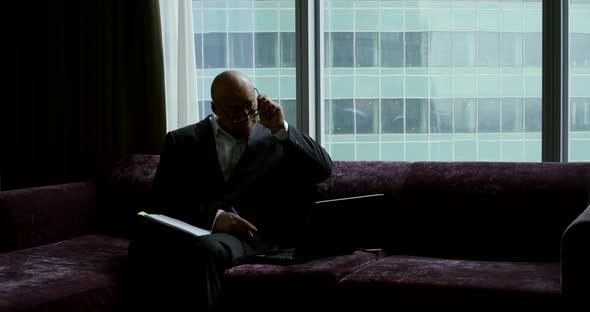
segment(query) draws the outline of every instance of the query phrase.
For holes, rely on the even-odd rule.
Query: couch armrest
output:
[[[561,276],[562,296],[567,303],[579,303],[586,299],[588,294],[590,294],[590,206],[588,206],[566,229],[562,237],[561,244]]]
[[[22,189],[0,192],[0,252],[29,248],[79,236],[89,232],[96,205],[96,185],[92,182],[80,182]]]

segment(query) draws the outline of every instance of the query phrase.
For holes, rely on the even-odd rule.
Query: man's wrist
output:
[[[289,138],[288,129],[288,125],[286,121],[284,121],[282,127],[275,131],[271,130],[271,132],[278,140],[283,141],[287,140]]]
[[[278,127],[273,129],[270,129],[272,134],[276,134],[278,132],[282,130],[286,130],[284,122]]]

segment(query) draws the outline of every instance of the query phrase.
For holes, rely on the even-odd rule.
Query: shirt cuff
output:
[[[288,131],[288,124],[286,120],[284,122],[284,130],[282,129],[273,134],[278,140],[283,141],[287,140],[289,138]]]
[[[221,214],[222,213],[225,211],[221,209],[217,209],[219,210],[217,211],[213,221],[211,229],[213,230],[214,227],[217,219]]]

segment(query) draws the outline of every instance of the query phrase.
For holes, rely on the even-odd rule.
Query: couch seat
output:
[[[532,305],[547,307],[557,305],[560,299],[560,263],[542,263],[461,260],[398,255],[388,257],[372,263],[345,277],[339,284],[339,294],[343,303],[360,304],[365,305],[369,302],[377,306],[396,304],[409,307],[449,305],[471,305],[479,307],[490,305],[497,306],[528,306]],[[349,299],[355,297],[357,301],[350,303]]]
[[[244,309],[244,305],[252,304],[252,308],[260,310],[275,310],[278,304],[282,309],[297,310],[301,307],[308,307],[311,302],[317,308],[324,304],[331,304],[336,286],[343,277],[354,272],[383,257],[383,252],[372,252],[356,251],[352,254],[330,257],[293,265],[255,264],[245,264],[233,267],[225,272],[225,289],[227,297],[231,298],[231,302],[223,302],[230,307],[234,303]],[[251,298],[260,298],[255,300]]]
[[[0,254],[0,311],[64,311],[73,310],[96,311],[109,311],[116,310],[121,307],[123,303],[122,296],[127,259],[128,240],[100,235],[88,235],[37,247]],[[18,298],[10,294],[19,294]]]

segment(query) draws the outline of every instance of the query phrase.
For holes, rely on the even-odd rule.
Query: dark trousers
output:
[[[255,239],[242,240],[229,234],[223,233],[216,233],[196,238],[184,233],[168,229],[163,229],[161,225],[151,223],[142,225],[140,229],[130,243],[129,252],[131,279],[131,307],[170,311],[181,311],[185,310],[200,311],[214,311],[219,308],[222,300],[222,284],[224,271],[237,263],[242,258],[255,253],[271,249],[269,245]]]

